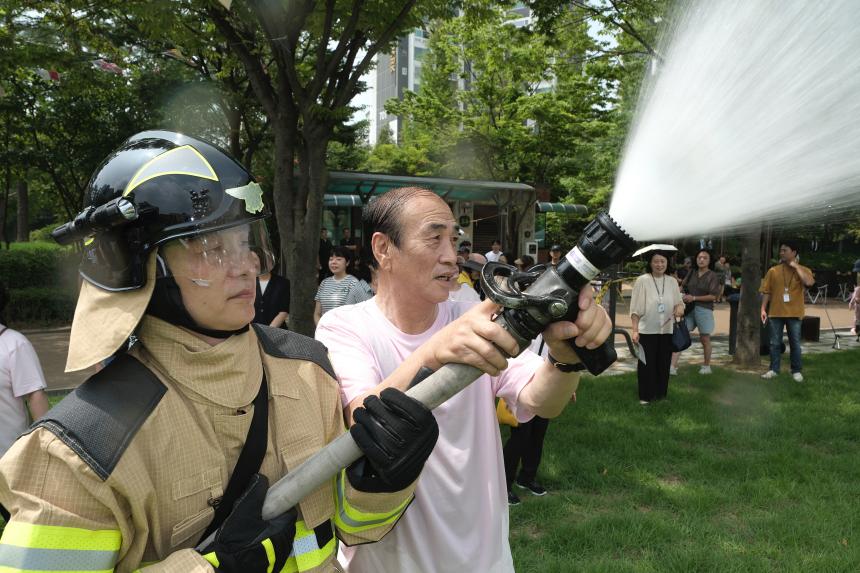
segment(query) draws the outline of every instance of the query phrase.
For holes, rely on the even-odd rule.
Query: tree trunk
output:
[[[17,242],[29,242],[29,218],[28,187],[26,181],[20,180],[17,186]]]
[[[761,363],[760,352],[760,305],[758,292],[762,275],[761,262],[761,242],[762,238],[761,227],[757,225],[746,232],[742,238],[741,287],[741,294],[738,315],[737,344],[734,363],[747,368],[759,368]]]
[[[8,239],[6,241],[6,221],[7,217],[8,195],[8,186],[2,195],[0,195],[0,241],[5,241],[7,250],[9,247]]]
[[[325,163],[325,152],[328,142],[323,130],[314,130],[305,123],[304,128],[305,147],[300,155],[300,174],[295,173],[293,159],[296,155],[295,130],[291,129],[292,121],[286,120],[274,125],[275,147],[275,172],[274,193],[275,213],[280,237],[281,255],[286,261],[287,276],[291,286],[289,329],[312,337],[315,330],[313,315],[317,273],[316,268],[319,235],[322,218],[322,200],[327,183],[328,175]]]

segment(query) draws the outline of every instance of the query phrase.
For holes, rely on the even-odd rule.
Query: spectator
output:
[[[6,326],[5,311],[8,301],[8,292],[4,285],[0,282],[0,458],[8,450],[18,436],[26,430],[30,422],[41,418],[50,408],[46,392],[46,383],[38,357],[31,343],[20,333]],[[0,514],[7,523],[10,516],[0,505]]]
[[[780,370],[782,337],[783,329],[787,330],[790,349],[790,365],[793,379],[797,382],[802,382],[801,322],[805,313],[804,300],[804,289],[812,286],[815,282],[813,272],[797,262],[798,246],[794,241],[781,241],[779,251],[780,263],[770,268],[761,284],[759,291],[763,295],[761,305],[761,322],[770,321],[770,369],[761,376],[766,380],[776,377]]]
[[[733,283],[731,267],[728,259],[725,254],[720,256],[714,267],[719,277],[720,281],[721,289],[716,302],[721,302],[729,295],[733,293]]]
[[[506,362],[502,354],[519,354],[512,336],[490,320],[497,307],[491,300],[476,304],[450,302],[446,299],[456,278],[455,222],[449,206],[430,190],[404,187],[387,193],[366,207],[365,218],[379,275],[379,287],[376,298],[357,305],[339,308],[322,317],[316,337],[326,345],[341,384],[347,415],[366,396],[386,387],[407,388],[421,366],[436,370],[448,362],[469,363],[488,374],[435,410],[440,432],[438,443],[418,481],[415,501],[393,532],[377,550],[369,546],[342,547],[348,572],[510,572],[514,570],[508,540],[508,520],[500,441],[493,404],[495,396],[504,397],[521,423],[537,414],[549,418],[559,415],[578,385],[579,361],[566,338],[578,332],[589,341],[577,340],[592,348],[606,339],[612,327],[605,312],[593,302],[591,289],[583,289],[578,300],[581,309],[576,323],[554,323],[543,332],[553,361],[546,361],[529,351]]]
[[[462,258],[467,259],[471,252],[472,243],[468,240],[462,240],[458,248],[458,255],[464,257]]]
[[[350,291],[359,281],[356,277],[347,273],[347,269],[352,259],[352,252],[345,246],[339,246],[334,248],[328,263],[332,276],[325,278],[319,286],[315,298],[314,320],[317,325],[321,317],[328,311],[345,304]]]
[[[503,448],[503,454],[509,506],[515,506],[521,503],[519,496],[513,491],[513,485],[536,496],[546,495],[547,491],[536,479],[538,470],[542,459],[543,444],[550,420],[536,415],[529,421],[511,427],[510,435]],[[543,337],[539,335],[529,346],[530,350],[543,357],[547,357],[548,353]],[[570,401],[575,402],[575,392]]]
[[[466,263],[470,255],[460,255],[458,250],[457,264],[458,264],[459,273],[456,281],[460,284],[466,284],[474,289],[474,284],[470,274],[470,269],[466,267]]]
[[[328,266],[328,261],[331,255],[333,245],[328,236],[328,229],[324,227],[321,230],[320,245],[318,255],[318,282],[331,275]]]
[[[849,310],[854,310],[854,325],[850,331],[851,335],[860,336],[860,280],[858,280],[857,285],[854,290],[851,298],[849,301]]]
[[[692,257],[684,257],[682,266],[675,271],[675,277],[680,285],[688,275],[692,268]]]
[[[358,247],[358,242],[356,238],[352,236],[351,229],[348,227],[344,227],[342,231],[342,238],[340,242],[340,246],[345,247],[351,252],[354,258],[357,253]]]
[[[500,258],[503,254],[501,250],[501,242],[498,240],[494,240],[492,244],[492,250],[486,253],[485,256],[488,262],[499,262]]]
[[[712,270],[713,262],[710,251],[703,249],[697,253],[696,260],[697,268],[689,272],[682,283],[681,288],[685,293],[682,298],[684,303],[693,305],[686,313],[686,320],[689,331],[698,330],[704,356],[703,364],[700,368],[699,374],[707,375],[711,374],[710,362],[712,351],[710,336],[714,330],[715,324],[713,312],[714,304],[720,290],[720,283],[718,275]],[[675,353],[672,358],[671,370],[677,373],[677,364],[681,353]]]
[[[525,271],[534,266],[534,259],[529,255],[524,255],[514,261],[514,265],[518,268],[519,271]]]
[[[290,280],[270,272],[261,275],[257,278],[254,323],[265,324],[274,327],[286,327],[289,318],[290,300]]]
[[[562,254],[562,248],[559,244],[555,244],[551,246],[549,254],[550,254],[550,259],[549,263],[553,266],[557,266],[560,262]]]
[[[468,271],[474,290],[478,293],[479,299],[483,301],[486,296],[482,288],[480,277],[482,268],[488,261],[484,256],[477,253],[472,253],[464,264],[464,268]]]
[[[466,270],[465,267],[466,262],[459,254],[457,257],[457,264],[459,272],[456,286],[449,294],[448,300],[452,301],[467,302],[480,302],[481,299],[476,290],[471,285],[471,278],[464,282],[461,280],[463,275]]]
[[[860,340],[860,259],[854,262],[852,273],[856,273],[856,286],[849,303],[849,309],[854,311],[854,326],[851,331],[851,334],[857,336]]]
[[[631,337],[634,343],[641,345],[640,352],[644,352],[644,362],[639,360],[637,366],[638,387],[640,404],[647,404],[654,400],[664,399],[667,395],[672,355],[672,341],[673,317],[683,317],[684,306],[678,284],[671,276],[672,270],[669,261],[676,249],[668,249],[669,245],[653,245],[651,249],[643,252],[646,263],[646,272],[637,278],[632,293],[630,306],[632,329]]]
[[[5,311],[9,301],[9,294],[4,284],[0,281],[0,459],[20,435],[25,432],[30,423],[39,419],[51,408],[46,391],[46,381],[36,352],[29,340],[21,333],[6,326]],[[10,516],[4,507],[0,504],[0,516],[8,523]]]
[[[377,286],[377,274],[376,269],[369,265],[362,259],[359,272],[361,276],[365,275],[369,277],[369,281],[360,277],[350,290],[344,304],[347,305],[356,304],[372,298],[375,294]]]

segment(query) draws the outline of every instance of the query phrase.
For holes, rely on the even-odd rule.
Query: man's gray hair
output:
[[[385,234],[395,246],[400,247],[402,238],[402,222],[403,210],[411,200],[422,197],[439,197],[429,189],[418,187],[402,187],[390,191],[378,197],[364,207],[362,219],[365,232],[366,250],[372,253],[372,247],[370,242],[374,233],[379,232]],[[370,264],[375,268],[379,266],[374,254]]]

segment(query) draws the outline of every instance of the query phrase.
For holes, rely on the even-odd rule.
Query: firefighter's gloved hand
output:
[[[292,549],[297,513],[294,509],[270,521],[263,520],[261,516],[263,504],[268,488],[268,478],[258,473],[252,477],[248,487],[235,504],[232,511],[217,531],[213,542],[201,552],[204,558],[212,564],[219,573],[264,573],[268,571],[281,571],[289,556]]]
[[[366,456],[347,469],[348,477],[353,486],[363,491],[390,492],[402,490],[417,479],[438,438],[438,425],[431,411],[422,404],[396,389],[387,387],[379,396],[368,396],[361,407],[354,410],[353,417],[355,422],[350,431],[356,443]]]

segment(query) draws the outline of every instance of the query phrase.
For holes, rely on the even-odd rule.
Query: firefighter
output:
[[[87,189],[85,211],[53,234],[64,244],[83,237],[82,286],[71,331],[67,372],[108,363],[19,438],[0,462],[0,502],[12,514],[0,541],[0,571],[260,572],[335,571],[338,539],[349,545],[375,541],[387,533],[409,505],[416,480],[439,435],[435,419],[426,408],[397,390],[368,401],[353,433],[365,456],[282,516],[266,521],[260,515],[267,487],[345,431],[337,381],[322,344],[282,329],[253,324],[256,276],[270,271],[275,261],[264,222],[267,215],[259,185],[239,163],[211,144],[177,133],[150,130],[131,137],[96,170]]]

